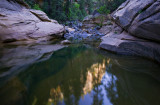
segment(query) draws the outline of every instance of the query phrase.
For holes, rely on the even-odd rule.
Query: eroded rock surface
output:
[[[128,28],[129,33],[130,33],[135,36],[149,40],[160,42],[160,0],[156,1],[158,2],[155,2],[143,12],[136,17],[132,23],[129,29]]]
[[[45,13],[41,11],[37,10],[33,10],[26,8],[26,7],[21,0],[1,0],[0,3],[0,42],[5,42],[5,43],[17,41],[21,41],[36,40],[36,41],[43,38],[43,40],[50,40],[53,38],[58,37],[62,37],[64,32],[64,27],[61,25],[57,23],[57,21],[49,19]]]
[[[145,3],[144,0],[128,0],[120,6],[113,15],[113,19],[114,19],[116,23],[126,30],[132,35],[142,38],[155,41],[160,42],[160,7],[160,0],[145,0]]]
[[[100,44],[100,48],[101,48],[114,52],[125,55],[133,55],[145,57],[160,62],[160,43],[159,45],[160,39],[160,0],[146,0],[145,2],[142,0],[128,0],[120,6],[112,15],[114,20],[124,31],[119,33],[115,32],[116,28],[111,30],[109,29],[111,28],[106,28],[105,32],[107,32],[106,37],[105,35],[102,39],[102,43]],[[119,28],[116,29],[120,30]]]
[[[140,56],[156,60],[156,61],[160,62],[160,45],[154,42],[150,42],[150,41],[137,38],[132,36],[125,32],[124,32],[120,34],[110,33],[109,35],[102,38],[103,41],[102,42],[100,45],[101,48],[114,52],[119,53],[117,54],[128,55],[133,55]]]

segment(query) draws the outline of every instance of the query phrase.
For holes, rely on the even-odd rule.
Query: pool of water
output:
[[[109,53],[87,45],[71,45],[73,46],[66,47],[52,53],[51,51],[44,54],[47,49],[42,50],[38,50],[39,54],[31,51],[34,50],[38,47],[33,46],[27,50],[23,47],[17,48],[7,48],[7,50],[3,49],[3,54],[1,51],[0,56],[1,60],[10,57],[9,52],[12,52],[12,59],[4,60],[0,62],[1,65],[0,70],[0,105],[160,105],[160,66],[153,62],[141,58],[125,56],[121,56]],[[42,48],[46,48],[51,49],[51,46]],[[23,60],[19,53],[24,56]],[[5,53],[9,55],[3,55],[5,51]],[[29,55],[26,55],[26,50]],[[40,53],[43,55],[39,57]]]

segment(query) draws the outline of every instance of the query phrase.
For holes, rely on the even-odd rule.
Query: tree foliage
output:
[[[108,10],[105,4],[104,6],[102,6],[98,9],[96,10],[101,14],[106,14],[106,15],[110,13],[110,12],[109,8]]]
[[[92,12],[96,9],[98,9],[98,12],[102,14],[107,14],[115,10],[121,3],[125,1],[126,0],[25,0],[30,6],[30,7],[34,9],[41,10],[47,13],[47,14],[50,18],[58,20],[59,22],[63,22],[69,20],[83,20],[83,18],[87,15],[92,14]]]
[[[97,1],[97,5],[98,7],[105,6],[106,6],[106,9],[111,11],[112,12],[118,8],[122,3],[126,1],[127,0],[95,0]]]
[[[83,19],[87,14],[85,7],[89,6],[88,10],[89,12],[87,13],[91,13],[92,9],[91,10],[92,6],[86,3],[87,0],[79,0],[81,1],[73,0],[25,0],[30,6],[31,8],[39,10],[44,10],[42,11],[46,12],[49,17],[57,20],[61,22],[63,22],[67,20],[83,20]],[[88,3],[92,4],[91,3],[92,0],[89,0],[90,2]]]

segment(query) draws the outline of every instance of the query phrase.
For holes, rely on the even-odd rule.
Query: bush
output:
[[[127,0],[98,0],[100,1],[96,1],[98,2],[97,5],[98,7],[106,5],[106,9],[109,10],[111,11],[109,12],[112,12],[118,8],[122,3],[126,1]],[[104,9],[105,9],[105,8],[104,7]]]
[[[102,27],[105,20],[105,16],[103,15],[99,16],[98,18],[100,22],[101,23],[96,23],[96,25]]]
[[[100,14],[106,14],[106,15],[110,13],[110,10],[107,9],[106,5],[102,6],[97,10]]]
[[[76,3],[75,3],[69,8],[69,12],[68,17],[70,20],[83,20],[83,15],[80,9],[78,8],[80,8],[80,4]]]
[[[41,9],[38,4],[34,4],[33,9],[40,10],[41,10]]]
[[[77,9],[79,9],[80,5],[78,3],[74,3],[74,7]]]
[[[87,14],[85,8],[85,0],[81,0],[77,3],[78,2],[72,2],[69,0],[67,0],[65,3],[64,0],[50,0],[50,2],[49,2],[46,0],[44,0],[42,5],[38,5],[36,1],[34,0],[23,0],[28,3],[28,4],[32,9],[41,10],[45,12],[49,17],[50,18],[54,19],[60,22],[61,23],[62,23],[68,20],[83,20],[83,19]]]

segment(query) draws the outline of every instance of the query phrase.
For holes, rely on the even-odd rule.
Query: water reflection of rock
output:
[[[100,79],[105,71],[105,59],[103,62],[103,56],[97,55],[97,53],[93,51],[93,50],[89,48],[89,49],[83,46],[77,47],[76,45],[76,48],[72,47],[65,48],[54,53],[50,59],[42,62],[35,64],[27,69],[24,73],[20,73],[19,77],[20,77],[22,81],[26,84],[28,89],[32,89],[32,92],[29,97],[30,97],[30,101],[31,103],[35,102],[35,98],[36,100],[36,105],[41,105],[41,103],[61,103],[62,96],[63,96],[63,100],[62,102],[66,104],[66,105],[70,105],[78,103],[82,96],[84,96],[84,92],[83,90],[86,84],[88,71],[91,73],[93,81],[92,85],[94,88],[94,84],[98,82],[94,80],[94,78],[98,78]],[[96,73],[100,73],[97,76]],[[88,92],[90,91],[85,91]]]
[[[55,90],[54,88],[50,89],[50,97],[52,97],[48,99],[48,103],[52,102],[53,103],[56,105],[58,103],[62,102],[62,99],[66,100],[65,103],[66,103],[72,100],[72,101],[75,100],[75,102],[73,102],[73,105],[78,102],[80,98],[87,94],[88,93],[90,93],[97,84],[101,83],[101,80],[103,76],[105,73],[105,66],[106,68],[105,63],[106,63],[104,59],[102,62],[103,63],[97,63],[90,65],[92,66],[83,70],[85,74],[85,75],[81,73],[80,76],[80,78],[75,78],[79,80],[80,80],[80,84],[76,84],[81,86],[82,84],[82,87],[78,89],[77,87],[76,89],[74,84],[70,85],[68,83],[68,87],[67,85],[70,94],[66,95],[68,96],[65,95],[67,91],[63,89],[67,87],[62,87],[65,85],[58,86]],[[74,60],[73,59],[74,64],[72,65],[74,65],[76,61]],[[73,77],[71,81],[74,81]],[[70,97],[70,99],[69,100],[67,99]],[[78,94],[76,93],[77,91],[78,93]],[[60,89],[62,88],[63,90]],[[79,57],[78,58],[79,60]],[[77,89],[79,90],[76,90]],[[77,99],[77,102],[76,101]]]
[[[110,54],[101,55],[94,50],[83,46],[77,46],[75,47],[71,47],[65,48],[54,53],[53,54],[50,59],[41,62],[35,63],[28,68],[23,72],[19,73],[15,80],[14,78],[10,81],[19,81],[18,92],[22,97],[20,98],[16,97],[17,95],[11,92],[16,88],[10,83],[5,85],[0,89],[0,98],[6,96],[10,97],[8,100],[8,102],[20,102],[19,99],[23,101],[27,100],[26,105],[42,105],[46,104],[71,105],[83,105],[85,104],[84,100],[88,102],[88,105],[150,105],[159,105],[160,101],[158,96],[160,92],[160,86],[158,76],[160,72],[159,69],[160,67],[154,63],[143,59],[130,57],[118,56]],[[3,91],[7,87],[14,87],[9,90]],[[5,105],[6,101],[1,99],[1,103]],[[9,105],[18,105],[13,103],[14,104],[6,104]]]
[[[44,60],[48,59],[52,55],[54,51],[58,50],[64,47],[65,46],[59,45],[51,45],[44,44],[40,45],[34,45],[18,46],[8,46],[1,48],[0,53],[0,70],[1,68],[0,78],[9,77],[12,75],[17,74],[19,72],[20,72],[21,67],[25,68],[23,67],[25,66],[34,63]]]
[[[87,77],[85,85],[83,89],[84,95],[92,91],[92,90],[96,84],[101,83],[102,77],[104,76],[106,67],[105,62],[105,60],[103,60],[103,63],[98,63],[94,64],[89,68],[86,70],[88,71],[86,75],[86,79]]]
[[[159,66],[154,63],[153,62],[142,59],[133,58],[127,57],[129,58],[124,58],[118,57],[120,58],[113,57],[109,63],[113,65],[111,67],[108,65],[107,73],[105,75],[102,81],[103,83],[107,94],[106,97],[108,97],[111,103],[115,105],[159,105],[160,103],[160,98],[156,96],[158,96],[160,92],[160,88],[159,79],[158,75],[160,74],[159,67]]]
[[[53,103],[55,105],[57,105],[57,102],[63,101],[64,97],[62,91],[61,92],[61,87],[59,85],[56,89],[52,88],[50,91],[50,96],[52,97],[48,99],[48,103],[52,104]]]
[[[88,93],[90,93],[97,84],[101,83],[102,77],[104,76],[105,72],[105,61],[104,59],[102,63],[97,63],[93,64],[90,68],[88,68],[85,70],[83,71],[86,71],[85,76],[82,74],[80,74],[81,82],[82,83],[80,84],[85,83],[84,86],[81,91],[79,90],[80,91],[79,96],[83,97],[85,95]],[[63,99],[66,100],[68,97],[65,97],[66,91],[61,89],[65,88],[63,86],[62,84],[61,86],[59,86],[56,88],[54,88],[50,89],[50,98],[48,99],[48,103],[57,105],[58,103],[62,103]],[[74,94],[74,92],[76,88],[75,89],[74,85],[69,85],[69,90],[71,93],[69,97],[71,97],[72,97],[74,101],[74,98],[78,98],[76,96],[77,96],[75,92]],[[77,100],[78,101],[80,99],[77,99]],[[84,79],[85,77],[86,79],[86,80]],[[86,81],[81,81],[83,80],[84,80]]]
[[[8,81],[8,83],[4,85],[4,86],[0,88],[0,101],[1,99],[0,104],[3,105],[26,105],[28,103],[26,99],[27,99],[27,90],[25,86],[19,79],[15,77],[16,78],[12,78],[14,79]]]

